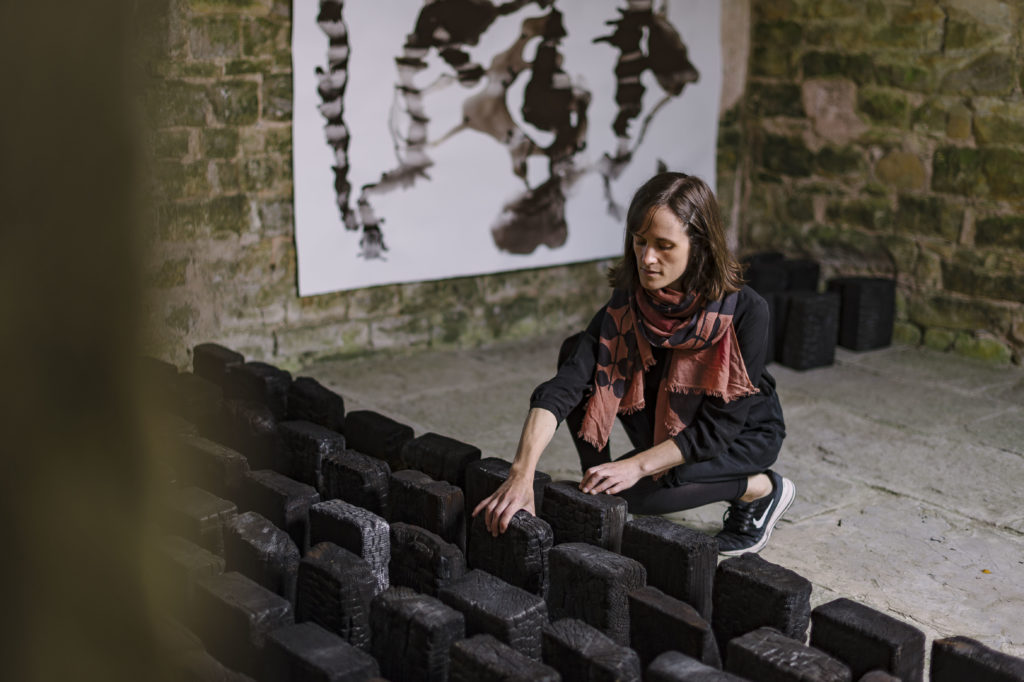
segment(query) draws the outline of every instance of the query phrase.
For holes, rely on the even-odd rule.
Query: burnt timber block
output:
[[[344,435],[308,421],[284,421],[279,424],[278,428],[286,446],[287,458],[287,470],[280,472],[320,490],[322,486],[321,475],[323,458],[329,455],[343,453],[347,447]]]
[[[725,645],[733,638],[763,626],[769,626],[802,643],[805,639],[810,617],[810,597],[812,586],[808,580],[792,571],[767,561],[756,554],[749,553],[721,561],[718,566],[713,587],[713,616],[712,625],[721,651],[727,651]]]
[[[225,527],[225,557],[227,570],[239,572],[294,604],[297,574],[300,557],[299,549],[289,535],[258,513],[250,511],[239,515]]]
[[[292,682],[303,680],[322,682],[361,682],[379,674],[379,667],[376,660],[367,653],[351,645],[333,633],[312,622],[303,622],[280,628],[267,635],[263,682]]]
[[[313,621],[341,637],[350,644],[367,651],[370,643],[369,612],[370,602],[378,591],[377,581],[368,564],[358,556],[330,542],[324,542],[311,547],[299,564],[296,601],[296,618],[298,622]]]
[[[310,509],[310,544],[314,545],[323,542],[331,542],[361,557],[369,565],[381,591],[389,586],[388,565],[390,558],[390,535],[388,523],[381,517],[367,510],[338,499],[316,503]]]
[[[470,463],[481,460],[481,452],[479,448],[448,437],[432,433],[427,433],[409,441],[403,446],[402,459],[408,467],[425,473],[437,480],[444,480],[461,488],[465,486],[465,470]]]
[[[852,682],[851,671],[842,663],[821,651],[797,641],[770,627],[761,627],[729,641],[726,659],[726,669],[742,677],[761,682]]]
[[[383,460],[394,470],[405,468],[402,458],[402,450],[405,444],[414,438],[413,428],[371,410],[362,410],[348,413],[345,420],[345,436],[350,448]]]
[[[515,586],[546,599],[549,585],[549,553],[553,545],[553,531],[548,523],[524,510],[519,510],[512,518],[506,531],[495,538],[487,531],[484,514],[480,513],[470,521],[467,542],[467,563],[470,568],[483,570]]]
[[[780,363],[793,369],[804,370],[833,364],[839,323],[839,296],[834,293],[826,293],[796,292],[779,299],[786,306],[784,334],[781,349],[777,349]]]
[[[820,278],[820,266],[817,261],[806,259],[787,259],[781,261],[781,266],[785,273],[787,291],[800,291],[817,292]]]
[[[344,433],[345,412],[344,401],[342,396],[327,388],[311,377],[297,377],[291,384],[288,395],[288,419],[308,421],[340,433]]]
[[[389,566],[389,577],[391,585],[407,586],[421,593],[436,596],[439,589],[462,577],[466,572],[465,557],[456,546],[442,540],[439,536],[417,526],[399,522],[390,524],[391,556]]]
[[[226,386],[226,380],[228,368],[234,365],[244,364],[245,360],[243,355],[224,346],[214,343],[202,343],[193,347],[192,365],[193,373],[206,379],[222,387]]]
[[[462,577],[451,582],[438,590],[438,599],[464,614],[467,635],[488,634],[507,644],[517,651],[536,660],[541,659],[541,630],[548,621],[546,604],[542,598],[511,585],[488,573],[478,570],[471,570]]]
[[[647,668],[645,682],[746,682],[746,678],[742,678],[725,671],[708,666],[698,660],[677,651],[668,651],[658,656]]]
[[[695,608],[704,620],[710,622],[712,613],[712,585],[718,561],[718,548],[714,538],[704,533],[679,525],[659,516],[635,517],[627,522],[624,527],[621,553],[642,563],[647,571],[647,583],[668,595],[684,602]]]
[[[387,517],[389,506],[388,502],[391,470],[387,463],[380,459],[351,450],[329,455],[322,460],[322,485],[320,489],[322,498],[327,499],[340,499],[368,510],[382,517]]]
[[[437,481],[424,473],[413,469],[391,473],[389,491],[389,522],[404,522],[420,526],[464,550],[466,545],[465,508],[462,489],[445,481]]]
[[[166,508],[166,520],[167,528],[170,532],[181,536],[220,556],[224,556],[223,533],[224,525],[236,516],[238,509],[236,504],[197,487],[191,486],[185,488],[169,491]]]
[[[782,259],[771,261],[756,260],[751,258],[744,268],[744,277],[752,289],[762,295],[785,290],[787,278],[785,269],[782,264]]]
[[[891,345],[895,314],[895,280],[884,278],[848,277],[830,279],[826,289],[839,293],[840,299],[840,309],[838,339],[839,345],[852,350],[867,350],[885,347]]]
[[[665,594],[656,588],[648,586],[629,592],[630,643],[646,667],[660,654],[672,650],[679,651],[715,668],[721,668],[719,652],[710,626],[692,606]]]
[[[629,645],[629,614],[628,593],[645,585],[646,573],[642,565],[635,560],[587,543],[566,543],[554,546],[549,554],[551,584],[548,595],[548,607],[552,620],[568,617],[577,618],[593,626],[621,645]]]
[[[249,471],[245,476],[241,496],[243,501],[242,505],[245,510],[258,512],[279,528],[287,532],[302,553],[309,545],[309,508],[321,499],[315,489],[272,470]]]
[[[197,583],[196,600],[190,626],[202,639],[209,652],[228,667],[258,677],[266,636],[274,630],[294,623],[293,609],[288,601],[236,571],[204,578]]]
[[[267,406],[278,421],[287,419],[288,414],[287,403],[288,394],[292,378],[290,373],[264,362],[252,361],[229,366],[226,373],[225,397],[241,399],[256,402]]]
[[[250,469],[275,469],[284,468],[283,464],[286,459],[285,444],[278,430],[278,422],[269,409],[264,405],[250,401],[229,399],[224,402],[222,413],[213,418],[200,423],[200,434],[207,438],[235,449],[246,457]]]
[[[454,643],[451,648],[450,682],[479,682],[483,680],[500,680],[504,682],[558,682],[561,678],[555,670],[520,653],[490,635],[480,634]]]
[[[1009,655],[988,647],[973,639],[962,636],[956,636],[932,641],[930,672],[930,682],[950,682],[968,680],[972,682],[1024,682],[1024,659]]]
[[[637,653],[631,649],[616,643],[595,628],[578,619],[564,618],[545,626],[542,632],[542,644],[543,662],[559,672],[564,682],[640,682],[642,678],[642,667]]]
[[[431,682],[448,680],[449,652],[452,643],[465,638],[465,620],[463,614],[431,596],[420,594],[407,587],[393,587],[377,595],[371,602],[370,620],[372,635],[372,653],[381,664],[381,674],[394,682]]]
[[[171,404],[174,412],[188,421],[196,424],[200,424],[212,419],[218,418],[222,410],[222,405],[225,397],[221,387],[208,380],[190,373],[185,372],[177,375],[171,383]]]
[[[865,605],[843,598],[816,607],[811,613],[812,625],[810,644],[846,664],[855,679],[872,670],[882,670],[890,673],[906,682],[920,682],[923,678],[925,635],[919,629]]]
[[[471,514],[478,504],[484,499],[496,491],[509,476],[510,463],[499,458],[489,457],[468,464],[466,468],[465,489],[465,499],[467,513]],[[534,497],[535,509],[540,510],[542,506],[545,488],[551,481],[550,476],[543,472],[537,471],[534,475]]]
[[[884,671],[878,670],[872,670],[860,677],[857,682],[901,682],[900,678],[894,676]]]
[[[202,578],[223,573],[225,568],[225,559],[198,545],[178,536],[169,535],[162,538],[158,546],[160,561],[159,566],[158,583],[167,597],[166,601],[170,614],[182,622],[187,621],[194,599],[195,585]]]
[[[180,480],[197,486],[227,499],[236,499],[244,475],[249,469],[249,464],[245,456],[233,449],[197,435],[181,434],[179,438],[176,467]]]
[[[576,482],[558,481],[547,484],[539,515],[551,525],[556,543],[575,542],[586,542],[614,552],[620,552],[624,525],[627,513],[627,502],[619,497],[602,493],[594,495],[582,492]]]

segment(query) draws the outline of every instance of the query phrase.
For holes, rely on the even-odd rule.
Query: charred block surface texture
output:
[[[465,515],[463,490],[445,481],[436,481],[425,473],[414,470],[403,470],[392,474],[390,478],[389,505],[390,521],[411,523],[423,527],[464,550],[466,544]]]
[[[436,535],[416,526],[399,522],[390,524],[391,556],[389,567],[390,584],[409,587],[421,593],[436,597],[439,589],[462,577],[466,572],[465,558],[462,553],[456,546],[446,542]]]
[[[564,682],[639,682],[642,678],[642,667],[637,653],[629,648],[616,643],[595,628],[578,619],[564,618],[546,626],[542,632],[542,644],[543,662],[558,671]]]
[[[318,381],[309,377],[298,377],[290,385],[288,396],[288,419],[293,420],[302,420],[312,422],[331,430],[343,433],[345,421],[345,410],[343,397],[321,385]]]
[[[794,369],[801,370],[833,364],[839,323],[839,295],[834,293],[795,292],[778,298],[778,305],[785,308],[785,326],[781,349],[777,350],[781,364]]]
[[[313,546],[302,559],[299,566],[296,608],[296,621],[313,621],[355,646],[368,651],[370,642],[369,615],[369,606],[378,589],[376,579],[367,563],[356,555],[330,542],[325,542]]]
[[[439,589],[437,598],[464,614],[467,634],[490,634],[526,656],[539,660],[541,656],[541,629],[547,622],[547,608],[543,599],[511,585],[488,573],[478,570],[471,570],[462,577]]]
[[[553,531],[548,523],[522,509],[511,519],[508,529],[494,538],[486,529],[484,513],[471,519],[467,542],[467,562],[470,568],[481,569],[533,594],[546,599],[549,587],[549,553],[553,545]]]
[[[886,347],[891,343],[895,314],[895,281],[891,279],[860,277],[832,278],[828,283],[828,291],[838,293],[840,297],[840,310],[838,340],[839,345],[854,350],[865,350]]]
[[[364,681],[379,674],[377,662],[367,653],[347,643],[338,636],[311,622],[304,622],[278,629],[267,636],[264,676],[265,682],[292,682],[296,680],[307,680],[319,682]]]
[[[293,624],[294,618],[291,603],[237,572],[230,572],[202,579],[197,585],[195,607],[191,621],[192,628],[206,644],[207,650],[228,667],[258,677],[266,635],[278,628]]]
[[[510,463],[502,459],[490,457],[470,463],[466,468],[465,491],[466,510],[471,513],[478,503],[493,493],[508,478]],[[536,509],[542,509],[545,488],[551,480],[550,476],[537,470],[534,476],[534,500]]]
[[[852,678],[850,671],[845,665],[821,651],[803,644],[769,627],[763,627],[731,640],[728,645],[726,669],[742,677],[761,682],[850,682]]]
[[[708,666],[693,658],[677,651],[669,651],[660,655],[647,667],[645,682],[745,682],[746,678],[742,678],[727,672]]]
[[[169,531],[193,542],[220,556],[224,556],[223,531],[225,524],[235,517],[238,510],[236,504],[197,487],[189,487],[170,491],[166,507],[166,524]]]
[[[180,481],[200,487],[226,499],[236,499],[244,475],[249,469],[248,461],[242,454],[235,450],[203,437],[186,434],[179,436],[178,460],[175,465]]]
[[[186,372],[178,374],[171,382],[171,405],[174,412],[188,421],[198,424],[218,416],[222,409],[222,404],[225,396],[220,386],[204,378]]]
[[[848,665],[855,679],[875,669],[889,672],[907,682],[921,682],[923,675],[925,636],[919,629],[867,606],[844,598],[840,598],[818,607],[811,612],[812,624],[810,644]]]
[[[647,583],[668,595],[685,602],[695,608],[704,620],[710,622],[712,613],[712,586],[717,563],[717,544],[711,536],[676,524],[664,517],[636,517],[624,525],[621,553],[642,563],[647,571]]]
[[[285,446],[278,429],[278,422],[268,407],[255,402],[236,399],[227,399],[224,403],[222,412],[215,417],[200,423],[200,433],[205,437],[233,448],[245,456],[251,469],[280,469],[285,459]]]
[[[195,585],[202,578],[223,573],[225,568],[225,559],[196,544],[178,536],[165,536],[159,544],[160,568],[159,584],[166,590],[167,602],[173,616],[183,622],[188,619],[189,611],[194,601]]]
[[[287,456],[287,470],[282,472],[296,480],[314,487],[319,490],[322,486],[321,475],[323,459],[329,455],[343,453],[347,447],[344,435],[309,421],[286,421],[279,424],[279,430],[286,446]]]
[[[432,433],[428,433],[408,441],[403,447],[402,458],[406,466],[423,472],[437,480],[443,480],[460,487],[464,487],[466,466],[481,459],[481,452],[479,448],[448,437]]]
[[[482,634],[454,643],[451,648],[451,666],[449,678],[452,682],[478,682],[482,680],[500,680],[504,682],[559,682],[560,675],[553,669],[529,658],[489,635]]]
[[[287,397],[292,379],[290,373],[266,363],[253,361],[229,366],[227,372],[225,390],[226,397],[253,401],[267,406],[278,421],[287,419]]]
[[[465,637],[465,621],[462,613],[427,595],[419,594],[409,588],[399,587],[386,590],[373,599],[371,606],[372,653],[381,665],[381,674],[394,682],[431,682],[447,680],[449,671],[449,651],[452,644]]]
[[[968,680],[972,682],[1024,682],[1024,660],[992,649],[971,638],[957,636],[933,640],[931,652],[930,677],[931,682],[950,682]]]
[[[388,517],[389,501],[388,503],[391,470],[387,463],[380,459],[347,449],[344,453],[327,455],[322,462],[322,479],[321,494],[324,499],[340,499],[384,517]]]
[[[330,500],[314,504],[310,510],[310,544],[314,545],[323,542],[331,542],[361,557],[369,566],[376,579],[379,591],[385,589],[389,586],[388,567],[390,559],[390,535],[388,523],[381,517],[367,510],[340,500]]]
[[[551,483],[546,487],[540,516],[551,525],[556,543],[575,542],[586,542],[614,552],[620,551],[627,509],[627,502],[619,497],[603,494],[592,495],[582,492],[576,483],[561,481]]]
[[[224,387],[228,368],[234,365],[243,364],[245,360],[242,354],[215,343],[204,343],[196,345],[193,349],[193,356],[192,361],[193,373],[206,379],[220,386]]]
[[[628,593],[645,585],[646,573],[642,565],[634,560],[586,543],[566,543],[554,546],[549,555],[551,578],[548,600],[552,620],[566,617],[577,618],[593,626],[621,645],[629,645],[629,614]]]
[[[794,572],[767,561],[755,554],[749,553],[740,556],[723,560],[717,569],[713,591],[714,604],[712,625],[721,651],[726,651],[725,646],[729,640],[763,626],[769,626],[800,642],[805,642],[810,616],[811,583]]]
[[[402,459],[402,450],[405,444],[414,438],[413,428],[371,410],[351,411],[345,418],[345,435],[350,447],[358,451],[384,460],[393,471],[405,468]]]
[[[859,682],[901,682],[899,678],[889,674],[889,673],[879,670],[874,670],[865,674],[856,681]]]
[[[781,264],[786,276],[786,291],[798,291],[817,292],[820,278],[820,265],[816,261],[804,259],[784,259]]]
[[[294,604],[296,581],[300,556],[298,548],[289,535],[257,512],[244,512],[227,524],[225,531],[225,557],[227,570],[239,572]]]
[[[721,668],[719,652],[710,626],[692,606],[665,594],[656,588],[648,586],[629,593],[630,641],[644,665],[648,665],[662,653],[673,650],[681,652],[715,668]]]
[[[309,510],[312,505],[320,501],[319,495],[314,488],[294,480],[274,471],[262,470],[248,472],[245,476],[242,494],[244,509],[259,513],[279,528],[287,532],[302,553],[309,545]]]

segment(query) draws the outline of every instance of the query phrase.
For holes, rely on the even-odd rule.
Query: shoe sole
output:
[[[767,545],[771,534],[777,522],[788,509],[791,505],[795,497],[795,486],[789,478],[782,477],[782,490],[778,504],[768,520],[766,524],[765,532],[759,541],[750,547],[735,550],[719,551],[720,554],[726,556],[738,556],[750,552],[757,553]]]

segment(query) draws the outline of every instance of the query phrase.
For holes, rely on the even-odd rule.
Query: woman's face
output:
[[[646,290],[653,291],[663,288],[681,289],[681,281],[687,265],[689,254],[689,241],[684,224],[667,207],[659,206],[654,211],[646,229],[641,232],[633,233],[633,249],[637,264],[641,286]]]

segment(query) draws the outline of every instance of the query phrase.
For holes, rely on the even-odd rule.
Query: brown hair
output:
[[[668,208],[682,223],[689,241],[689,257],[683,277],[682,286],[684,292],[694,291],[708,301],[718,300],[725,295],[739,290],[743,283],[741,267],[727,246],[717,201],[713,193],[706,183],[697,177],[677,172],[662,172],[653,177],[637,190],[627,211],[623,258],[608,273],[610,286],[633,292],[640,286],[638,270],[633,248],[633,235],[645,232],[648,228],[652,214],[660,207]]]

